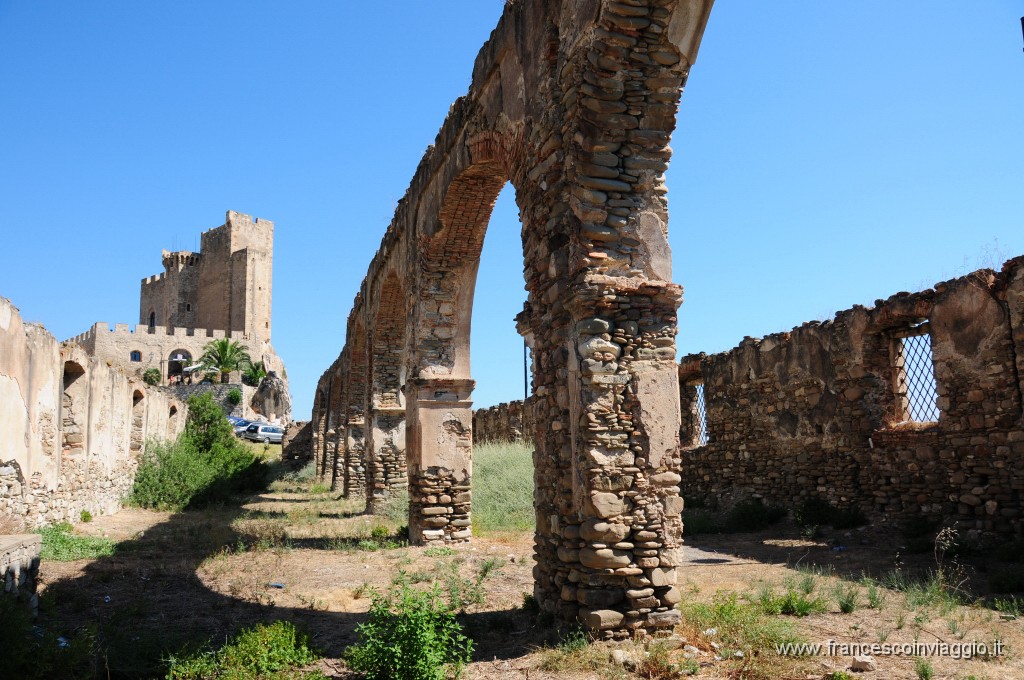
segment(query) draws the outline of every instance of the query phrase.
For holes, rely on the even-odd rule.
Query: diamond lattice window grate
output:
[[[930,335],[923,334],[902,338],[898,346],[903,366],[899,373],[899,392],[906,395],[909,420],[916,422],[937,422],[939,415],[937,403],[937,389],[935,379]]]
[[[704,387],[703,383],[696,385],[696,416],[698,432],[698,445],[701,446],[708,444],[708,438]]]

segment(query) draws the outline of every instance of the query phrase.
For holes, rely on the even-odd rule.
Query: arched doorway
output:
[[[131,452],[134,457],[138,457],[142,452],[144,440],[145,420],[145,406],[144,393],[138,389],[133,392],[132,397],[131,425],[129,447]]]
[[[192,357],[189,351],[182,349],[176,349],[170,353],[167,372],[168,382],[170,384],[180,383],[182,375],[184,374],[184,369],[192,364]]]
[[[169,409],[166,427],[166,440],[173,441],[177,435],[178,427],[178,408],[173,404]]]
[[[65,456],[76,457],[84,453],[86,449],[87,398],[88,400],[87,380],[84,368],[79,364],[73,361],[65,361],[62,374],[61,429],[62,452]]]

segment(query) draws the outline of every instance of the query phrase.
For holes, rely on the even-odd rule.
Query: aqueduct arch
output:
[[[469,540],[470,532],[473,379],[469,372],[469,318],[480,249],[492,206],[505,181],[514,184],[523,230],[524,270],[528,299],[516,325],[533,346],[536,540],[535,595],[543,609],[614,638],[677,623],[675,573],[681,540],[676,351],[676,313],[683,291],[671,281],[664,176],[681,90],[697,52],[713,0],[513,0],[477,58],[469,93],[455,102],[432,147],[426,152],[370,266],[348,321],[348,338],[338,368],[345,384],[345,446],[336,449],[347,471],[360,442],[364,444],[369,502],[404,482],[396,466],[407,460],[410,495],[409,535],[414,542]],[[329,389],[329,370],[318,385],[316,431],[323,442]],[[360,405],[366,420],[355,426]],[[338,469],[337,460],[321,468]]]

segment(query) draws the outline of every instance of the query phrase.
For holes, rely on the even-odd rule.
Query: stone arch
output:
[[[323,466],[320,477],[326,481],[330,481],[333,488],[338,455],[338,432],[341,428],[341,403],[342,381],[338,366],[340,362],[340,358],[329,370],[330,376],[326,407],[327,411],[325,427]]]
[[[324,375],[319,382],[314,402],[314,407],[312,415],[312,428],[311,445],[313,449],[313,459],[317,476],[322,476],[324,448],[323,444],[326,431],[326,388],[324,384]]]
[[[145,433],[145,415],[146,411],[145,394],[141,389],[135,389],[132,394],[131,422],[129,444],[131,454],[135,457],[141,455],[143,449]]]
[[[367,473],[368,467],[366,437],[366,421],[368,397],[368,350],[365,332],[365,326],[361,319],[357,319],[349,325],[348,341],[344,353],[343,368],[346,386],[345,397],[343,404],[345,423],[345,467],[343,487],[343,493],[348,499],[367,494]]]
[[[166,438],[168,441],[172,441],[176,438],[178,431],[178,409],[176,405],[171,405],[169,408],[166,426]]]
[[[527,302],[515,321],[533,350],[536,539],[535,596],[541,608],[564,621],[577,620],[603,637],[619,638],[673,626],[679,619],[675,569],[680,562],[681,524],[678,378],[675,357],[676,312],[682,289],[671,282],[664,180],[682,87],[695,60],[712,0],[541,1],[506,3],[500,22],[476,58],[469,92],[454,103],[436,139],[421,161],[375,256],[349,319],[366,319],[373,380],[368,418],[368,459],[373,466],[385,434],[377,408],[386,401],[378,380],[386,349],[381,343],[388,278],[397,273],[410,302],[405,413],[410,481],[410,539],[414,542],[469,539],[472,379],[469,374],[469,321],[457,313],[471,308],[479,248],[493,202],[506,180],[514,185],[522,224]]]
[[[64,362],[62,373],[61,432],[62,452],[65,460],[74,460],[82,458],[87,450],[88,422],[88,378],[82,364],[69,360]]]
[[[185,349],[174,349],[168,356],[167,369],[167,377],[169,382],[173,378],[182,376],[185,368],[191,364],[193,359],[191,352]]]
[[[404,285],[395,272],[391,271],[383,277],[376,298],[377,304],[371,319],[368,352],[369,362],[367,444],[367,510],[373,513],[390,494],[405,492],[407,486],[404,384],[406,380],[407,365],[406,351],[407,309],[408,299]]]

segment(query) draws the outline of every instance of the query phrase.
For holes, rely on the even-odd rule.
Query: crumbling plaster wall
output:
[[[77,344],[62,345],[40,325],[23,324],[19,311],[7,300],[0,297],[0,425],[5,436],[0,437],[0,514],[11,515],[31,525],[77,520],[83,509],[95,514],[114,512],[130,490],[141,449],[139,444],[149,438],[160,439],[178,434],[184,422],[185,406],[175,398],[158,390],[151,390],[119,368],[89,354]],[[172,405],[182,415],[168,431],[168,416]],[[65,367],[70,386],[65,390]]]
[[[541,607],[564,621],[579,620],[605,637],[622,638],[678,623],[676,576],[681,536],[678,460],[679,403],[664,395],[678,392],[674,336],[682,288],[672,283],[664,180],[682,87],[695,58],[711,6],[711,0],[522,0],[507,3],[498,25],[476,59],[469,93],[455,102],[432,147],[427,150],[371,264],[349,316],[345,349],[317,385],[312,438],[319,474],[348,482],[349,463],[358,454],[366,464],[368,506],[409,484],[411,539],[414,543],[470,540],[472,484],[472,416],[469,327],[480,248],[493,204],[505,183],[513,184],[523,226],[524,277],[529,298],[516,324],[533,350],[536,537],[535,594]],[[338,394],[331,382],[340,379],[345,388]]]
[[[984,269],[915,294],[899,293],[869,309],[860,306],[838,313],[832,321],[811,323],[761,339],[748,338],[728,353],[686,356],[680,365],[683,441],[682,493],[685,497],[726,506],[751,495],[790,509],[807,497],[819,496],[838,506],[861,508],[874,522],[897,522],[921,515],[957,524],[968,531],[1022,534],[1024,481],[1018,462],[1024,454],[1020,372],[1024,303],[1024,258],[1014,258],[998,273]],[[903,332],[922,323],[931,340],[939,416],[936,423],[906,423],[896,379],[896,344]],[[703,382],[709,443],[697,446],[695,383]]]

